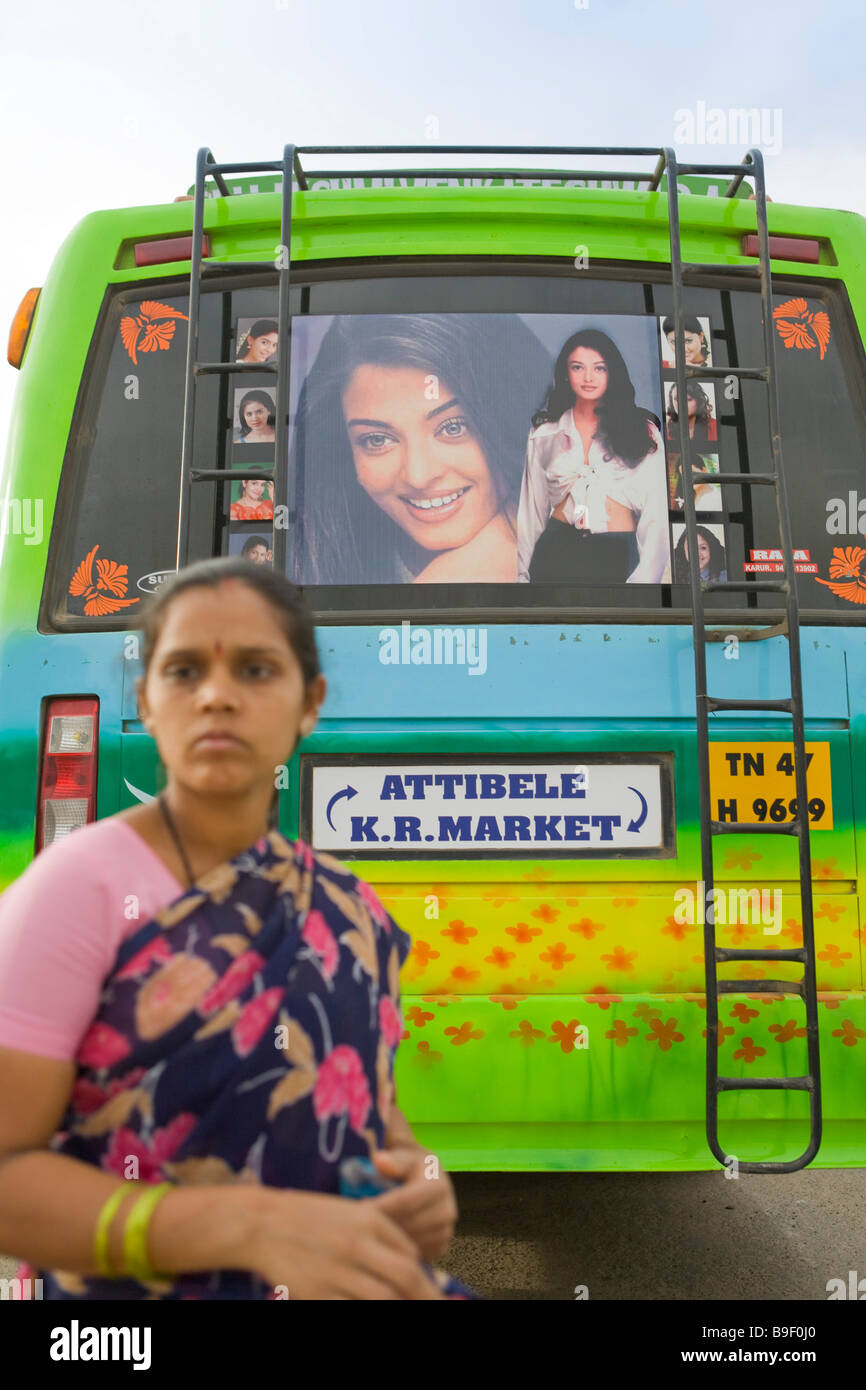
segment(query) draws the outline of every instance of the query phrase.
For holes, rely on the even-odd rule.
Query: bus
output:
[[[329,693],[319,726],[275,777],[274,826],[352,865],[411,935],[396,1081],[402,1107],[420,1139],[454,1170],[771,1170],[866,1164],[866,996],[863,979],[866,806],[866,279],[866,222],[854,213],[770,202],[758,149],[731,166],[683,165],[672,149],[288,147],[271,162],[220,164],[203,148],[190,194],[160,205],[92,212],[65,239],[41,289],[27,292],[10,331],[9,360],[19,373],[3,474],[0,651],[2,888],[48,843],[158,793],[163,770],[137,710],[140,606],[180,566],[223,553],[278,567],[303,589],[314,611]],[[597,164],[625,156],[640,167],[619,173]]]

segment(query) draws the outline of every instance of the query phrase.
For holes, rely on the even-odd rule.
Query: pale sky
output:
[[[676,145],[681,158],[740,159],[744,147],[687,146],[675,138],[679,112],[699,108],[766,108],[779,151],[766,154],[769,194],[776,200],[845,208],[866,214],[866,152],[861,82],[866,22],[863,0],[729,0],[708,6],[697,0],[335,0],[45,0],[3,11],[1,89],[4,207],[0,225],[0,323],[4,336],[24,290],[41,284],[65,234],[89,210],[167,201],[190,186],[198,147],[208,143],[220,160],[278,159],[284,143],[423,143],[427,118],[436,116],[441,144]],[[0,429],[4,447],[16,374],[3,357],[0,372]]]

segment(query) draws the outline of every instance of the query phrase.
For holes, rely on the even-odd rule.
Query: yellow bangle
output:
[[[94,1257],[100,1274],[109,1279],[118,1277],[111,1264],[109,1257],[109,1240],[111,1225],[119,1207],[129,1190],[129,1183],[123,1183],[113,1191],[103,1205],[97,1219],[94,1235]]]
[[[138,1198],[131,1208],[125,1224],[123,1238],[123,1252],[125,1269],[130,1276],[143,1283],[174,1277],[169,1275],[161,1275],[150,1264],[147,1251],[147,1237],[150,1220],[157,1205],[174,1186],[171,1182],[152,1186]]]

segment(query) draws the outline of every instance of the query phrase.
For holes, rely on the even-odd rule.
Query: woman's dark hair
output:
[[[337,316],[329,326],[300,394],[293,445],[297,484],[294,510],[299,519],[294,546],[295,579],[306,584],[404,583],[432,559],[432,552],[417,545],[370,497],[358,483],[341,396],[355,371],[363,365],[415,368],[436,379],[443,404],[446,390],[457,398],[487,462],[502,510],[516,512],[525,461],[527,415],[550,372],[550,355],[518,315],[461,314]]]
[[[694,399],[697,403],[696,422],[707,425],[712,418],[712,408],[709,398],[698,381],[692,378],[688,378],[686,383],[687,397]],[[678,411],[673,408],[672,401],[673,391],[669,399],[667,411],[668,418],[672,423],[678,420]]]
[[[697,535],[707,542],[710,553],[708,569],[708,579],[719,579],[722,572],[726,570],[726,558],[724,548],[714,533],[703,526],[697,526]],[[687,585],[690,581],[689,561],[686,556],[687,532],[683,531],[675,548],[673,565],[674,583]]]
[[[244,354],[248,351],[252,339],[271,333],[278,333],[278,325],[275,319],[261,319],[254,322],[249,329],[241,347]]]
[[[253,402],[265,405],[268,411],[268,427],[275,428],[275,408],[273,399],[268,393],[260,389],[254,389],[245,393],[240,402],[238,410],[238,415],[240,430],[243,435],[250,433],[251,427],[245,422],[244,413],[247,404]]]
[[[255,565],[239,557],[220,557],[201,561],[185,568],[164,582],[154,595],[147,599],[141,611],[143,638],[142,660],[145,679],[170,605],[178,596],[198,588],[215,589],[225,580],[238,579],[271,605],[302,671],[305,686],[309,686],[321,672],[311,613],[300,591],[286,578],[267,567]],[[265,539],[253,536],[252,540],[268,545]]]
[[[706,346],[706,340],[704,331],[697,317],[686,315],[684,321],[684,331],[700,335],[704,340]],[[665,337],[675,331],[675,319],[669,316],[664,319],[662,326],[662,331]]]
[[[249,556],[254,548],[260,545],[264,546],[266,550],[270,548],[269,542],[266,537],[259,535],[251,535],[245,541],[241,551],[241,558]]]
[[[631,468],[658,449],[649,432],[649,422],[654,422],[659,429],[661,424],[657,416],[635,404],[635,389],[620,351],[607,334],[595,329],[586,329],[573,334],[566,342],[560,352],[555,365],[553,383],[549,388],[544,406],[532,416],[533,429],[546,422],[558,421],[566,410],[575,404],[575,394],[569,379],[568,360],[576,348],[585,347],[601,355],[607,367],[608,379],[606,391],[595,408],[599,423],[598,432],[608,458],[616,456]]]

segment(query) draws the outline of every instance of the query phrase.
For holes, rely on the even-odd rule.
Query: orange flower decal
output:
[[[484,958],[486,963],[489,963],[501,969],[506,969],[510,961],[515,958],[515,953],[506,950],[504,947],[496,946],[492,950],[490,955]]]
[[[758,1017],[759,1011],[754,1009],[750,1009],[745,1003],[739,1003],[734,1006],[731,1011],[731,1016],[737,1018],[740,1022],[744,1024],[748,1023],[751,1018]]]
[[[818,959],[826,962],[832,968],[838,968],[843,966],[845,961],[852,958],[852,953],[840,951],[839,947],[833,943],[829,943],[823,951],[818,952]]]
[[[866,576],[863,571],[863,562],[866,558],[866,550],[858,546],[834,547],[829,564],[830,580],[824,580],[816,577],[816,582],[830,588],[836,596],[857,604],[866,604]]]
[[[553,908],[548,904],[544,903],[532,911],[530,915],[547,923],[551,923],[555,921],[560,914],[559,910]]]
[[[844,906],[828,902],[822,902],[820,906],[820,910],[815,914],[816,918],[826,917],[834,923],[844,912]]]
[[[480,1030],[473,1030],[472,1022],[463,1022],[459,1027],[454,1026],[444,1029],[445,1035],[451,1037],[452,1045],[457,1046],[463,1045],[474,1039],[479,1039],[484,1036],[484,1032]]]
[[[84,597],[84,611],[87,616],[103,616],[117,612],[140,601],[138,597],[124,598],[128,588],[127,565],[110,560],[100,559],[96,561],[96,583],[93,577],[93,563],[98,547],[98,543],[89,552],[86,557],[77,567],[69,586],[69,594],[75,597]]]
[[[847,1019],[842,1020],[841,1028],[832,1032],[832,1036],[836,1037],[840,1037],[844,1045],[851,1047],[857,1045],[858,1040],[866,1037],[866,1030],[857,1028],[851,1020]]]
[[[831,857],[824,861],[812,860],[812,873],[813,879],[829,879],[841,876],[836,866],[838,861],[835,857]]]
[[[637,1027],[628,1027],[623,1020],[619,1019],[614,1021],[612,1029],[605,1032],[605,1037],[613,1040],[615,1045],[620,1048],[626,1046],[630,1037],[637,1035],[638,1031]]]
[[[567,962],[575,959],[575,954],[567,952],[567,947],[565,943],[555,943],[549,947],[547,951],[541,953],[539,959],[549,963],[554,970],[561,970]]]
[[[776,307],[773,314],[777,329],[786,349],[812,349],[817,346],[819,350],[819,359],[823,360],[830,338],[830,318],[824,310],[810,311],[804,298],[794,298]]]
[[[563,1053],[573,1051],[575,1047],[576,1031],[579,1025],[579,1020],[572,1020],[567,1024],[558,1020],[552,1023],[552,1035],[548,1038],[549,1042],[560,1044]]]
[[[838,1009],[842,1000],[848,996],[829,993],[818,993],[817,997],[819,1002],[824,1004],[827,1009]]]
[[[594,936],[605,929],[603,924],[597,923],[588,918],[583,918],[580,922],[569,924],[568,930],[583,935],[586,940],[592,940]]]
[[[468,943],[472,937],[478,934],[476,929],[466,925],[463,921],[458,919],[449,923],[448,927],[442,930],[441,934],[445,936],[450,936],[457,945],[464,945]]]
[[[769,1026],[769,1032],[776,1035],[776,1041],[779,1043],[786,1043],[797,1037],[805,1037],[807,1034],[807,1028],[798,1025],[796,1020],[788,1020],[784,1025],[774,1024]]]
[[[509,1036],[516,1038],[526,1047],[533,1046],[536,1038],[543,1038],[544,1034],[543,1030],[534,1029],[530,1021],[524,1019],[520,1021],[517,1030],[511,1031]]]
[[[586,997],[586,1002],[596,1004],[603,1010],[608,1009],[613,1002],[622,1002],[622,996],[606,992],[603,983],[593,987],[593,993]]]
[[[411,1059],[414,1063],[423,1067],[427,1068],[443,1059],[443,1054],[437,1051],[431,1050],[429,1042],[423,1041],[418,1044],[415,1053]]]
[[[519,922],[513,927],[506,928],[506,933],[512,935],[516,943],[521,944],[527,944],[531,943],[533,937],[541,934],[541,928],[530,927],[527,923]]]
[[[433,1019],[435,1015],[429,1012],[423,1011],[420,1006],[414,1005],[406,1011],[406,1016],[407,1020],[412,1022],[415,1026],[420,1028],[424,1027],[425,1023]]]
[[[638,898],[624,897],[626,898],[614,898],[611,905],[615,908],[630,908],[636,906],[638,903]]]
[[[736,850],[728,853],[724,861],[723,868],[729,869],[740,867],[747,871],[751,869],[753,861],[757,861],[763,856],[756,851],[746,850]]]
[[[422,972],[431,961],[439,958],[440,953],[436,951],[425,941],[421,940],[414,941],[409,963]]]
[[[126,316],[121,319],[120,332],[123,343],[133,363],[138,365],[137,352],[148,352],[168,349],[174,336],[177,319],[188,320],[188,316],[178,310],[155,301],[143,301],[139,306],[139,314],[135,316]]]
[[[424,1002],[434,1003],[439,1007],[447,1007],[449,1003],[458,1002],[462,996],[453,994],[443,990],[439,991],[427,996],[421,996]]]
[[[685,1039],[683,1034],[676,1031],[677,1020],[672,1018],[663,1023],[660,1018],[654,1018],[649,1021],[650,1032],[646,1036],[646,1040],[651,1042],[657,1041],[661,1051],[668,1051],[674,1043],[683,1042]]]
[[[766,1054],[766,1049],[756,1046],[752,1038],[748,1036],[741,1039],[742,1046],[733,1053],[734,1059],[738,1059],[742,1058],[747,1064],[752,1063],[757,1058]]]
[[[717,1044],[720,1048],[724,1044],[725,1038],[729,1035],[733,1034],[735,1030],[732,1026],[725,1025],[721,1019],[718,1023],[717,1040]],[[707,1038],[707,1029],[702,1029],[702,1037]]]
[[[470,982],[478,978],[480,971],[476,970],[471,970],[464,966],[460,965],[452,969],[450,973],[452,978],[458,981],[466,982]]]
[[[616,946],[612,953],[602,955],[601,959],[610,963],[605,967],[611,971],[622,971],[627,972],[633,969],[632,961],[637,958],[637,952],[626,952],[623,946]]]
[[[739,923],[734,923],[728,929],[731,942],[734,946],[741,945],[757,933],[757,927],[751,925]]]
[[[647,1021],[660,1014],[660,1008],[645,1003],[638,1006],[633,1012],[633,1016],[645,1021]]]
[[[490,1002],[501,1004],[504,1010],[507,1011],[515,1009],[519,1002],[524,1002],[528,996],[524,994],[516,994],[501,994],[488,996]]]
[[[679,941],[683,940],[688,933],[695,930],[695,927],[684,923],[678,923],[672,915],[666,918],[666,924],[662,929],[661,934],[670,936]]]

